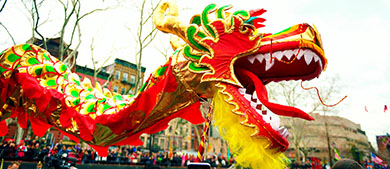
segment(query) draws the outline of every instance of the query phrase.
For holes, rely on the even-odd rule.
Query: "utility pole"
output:
[[[327,140],[328,152],[329,162],[330,166],[333,166],[333,161],[331,148],[330,144],[330,140],[328,128],[327,118],[325,115],[325,120],[326,134]]]

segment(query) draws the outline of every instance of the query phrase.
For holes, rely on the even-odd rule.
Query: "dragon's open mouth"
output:
[[[240,95],[238,99],[250,106],[247,111],[252,115],[256,125],[260,129],[265,131],[259,131],[260,134],[266,132],[265,136],[270,139],[272,143],[271,147],[275,147],[281,150],[287,149],[288,145],[287,138],[289,134],[286,128],[280,125],[280,120],[278,115],[297,117],[308,120],[314,119],[301,110],[294,107],[281,105],[269,102],[267,91],[264,85],[273,81],[275,82],[285,80],[309,80],[319,76],[326,65],[326,59],[323,53],[319,36],[313,28],[306,24],[302,24],[297,26],[300,30],[298,38],[292,40],[290,35],[293,28],[290,28],[290,34],[288,37],[284,34],[280,34],[290,39],[287,41],[274,35],[272,39],[267,37],[263,38],[262,43],[258,49],[254,54],[239,58],[234,65],[235,73],[239,81],[244,88],[238,88],[237,91]],[[303,38],[310,32],[310,41]]]

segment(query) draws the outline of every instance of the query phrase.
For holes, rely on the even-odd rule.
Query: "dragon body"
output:
[[[276,82],[284,80],[309,80],[319,76],[326,66],[326,62],[319,34],[314,27],[307,24],[296,25],[275,34],[258,33],[264,19],[259,16],[266,11],[262,10],[228,12],[229,6],[218,7],[214,4],[207,6],[201,14],[193,16],[189,25],[177,20],[177,7],[167,2],[159,6],[154,17],[155,24],[159,30],[178,36],[185,44],[173,44],[175,52],[166,63],[152,73],[136,96],[121,95],[107,91],[98,85],[94,88],[88,80],[80,81],[79,77],[70,71],[67,66],[53,57],[45,50],[33,45],[25,44],[14,46],[2,52],[0,58],[0,134],[5,135],[7,131],[5,119],[16,116],[21,127],[25,127],[29,119],[34,133],[39,136],[43,136],[49,127],[54,126],[73,140],[86,142],[98,151],[101,156],[107,154],[107,148],[112,145],[140,145],[139,136],[143,133],[155,133],[165,129],[171,119],[179,117],[195,124],[204,122],[200,109],[200,98],[211,98],[213,105],[213,121],[229,144],[232,151],[237,155],[236,160],[241,165],[253,168],[282,168],[284,157],[282,153],[288,148],[288,132],[280,123],[278,115],[296,117],[308,120],[314,119],[300,109],[269,102],[265,85],[270,82]]]

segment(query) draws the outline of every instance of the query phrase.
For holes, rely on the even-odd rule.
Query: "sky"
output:
[[[356,123],[361,124],[362,129],[366,132],[370,142],[376,147],[375,136],[390,133],[390,111],[384,113],[384,105],[390,106],[390,49],[389,45],[390,35],[390,0],[384,0],[329,0],[325,1],[315,0],[271,0],[266,1],[242,0],[238,1],[228,0],[201,0],[195,1],[182,0],[177,1],[180,11],[180,20],[187,23],[191,16],[201,12],[205,6],[213,2],[220,6],[230,4],[235,7],[231,10],[264,8],[268,11],[262,16],[267,19],[265,28],[261,32],[274,33],[299,23],[308,23],[316,26],[322,37],[325,54],[328,60],[328,66],[321,76],[338,77],[340,99],[345,95],[349,96],[337,108],[339,113],[337,115],[347,118]],[[114,58],[119,58],[134,62],[135,47],[134,34],[137,30],[140,3],[135,1],[82,0],[82,14],[96,8],[112,7],[108,10],[92,14],[84,18],[80,23],[82,33],[77,64],[91,66],[91,55],[97,58],[99,66],[107,57],[113,55],[108,63],[112,63]],[[20,1],[9,1],[0,15],[0,22],[7,27],[17,43],[23,43],[32,36],[29,14]],[[57,37],[63,22],[63,10],[58,1],[46,1],[40,9],[41,21],[45,22],[38,28],[47,37]],[[169,35],[160,32],[151,45],[146,48],[142,63],[148,74],[165,62],[165,57],[159,52],[168,49],[168,53],[174,52],[169,49]],[[12,42],[4,28],[0,27],[0,48],[4,49],[12,46]],[[90,49],[92,43],[94,47],[93,53]],[[68,43],[70,39],[65,39]]]

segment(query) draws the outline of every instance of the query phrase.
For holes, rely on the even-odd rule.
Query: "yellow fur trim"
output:
[[[214,107],[213,115],[214,123],[218,128],[223,138],[228,142],[232,152],[238,164],[243,167],[248,167],[252,169],[285,169],[287,160],[283,153],[277,152],[277,153],[273,150],[265,148],[270,144],[267,139],[258,137],[252,137],[251,134],[255,132],[255,128],[245,126],[239,123],[243,120],[239,115],[232,113],[235,108],[235,106],[226,102],[229,96],[225,95],[219,91],[215,93],[214,100],[213,99]]]

